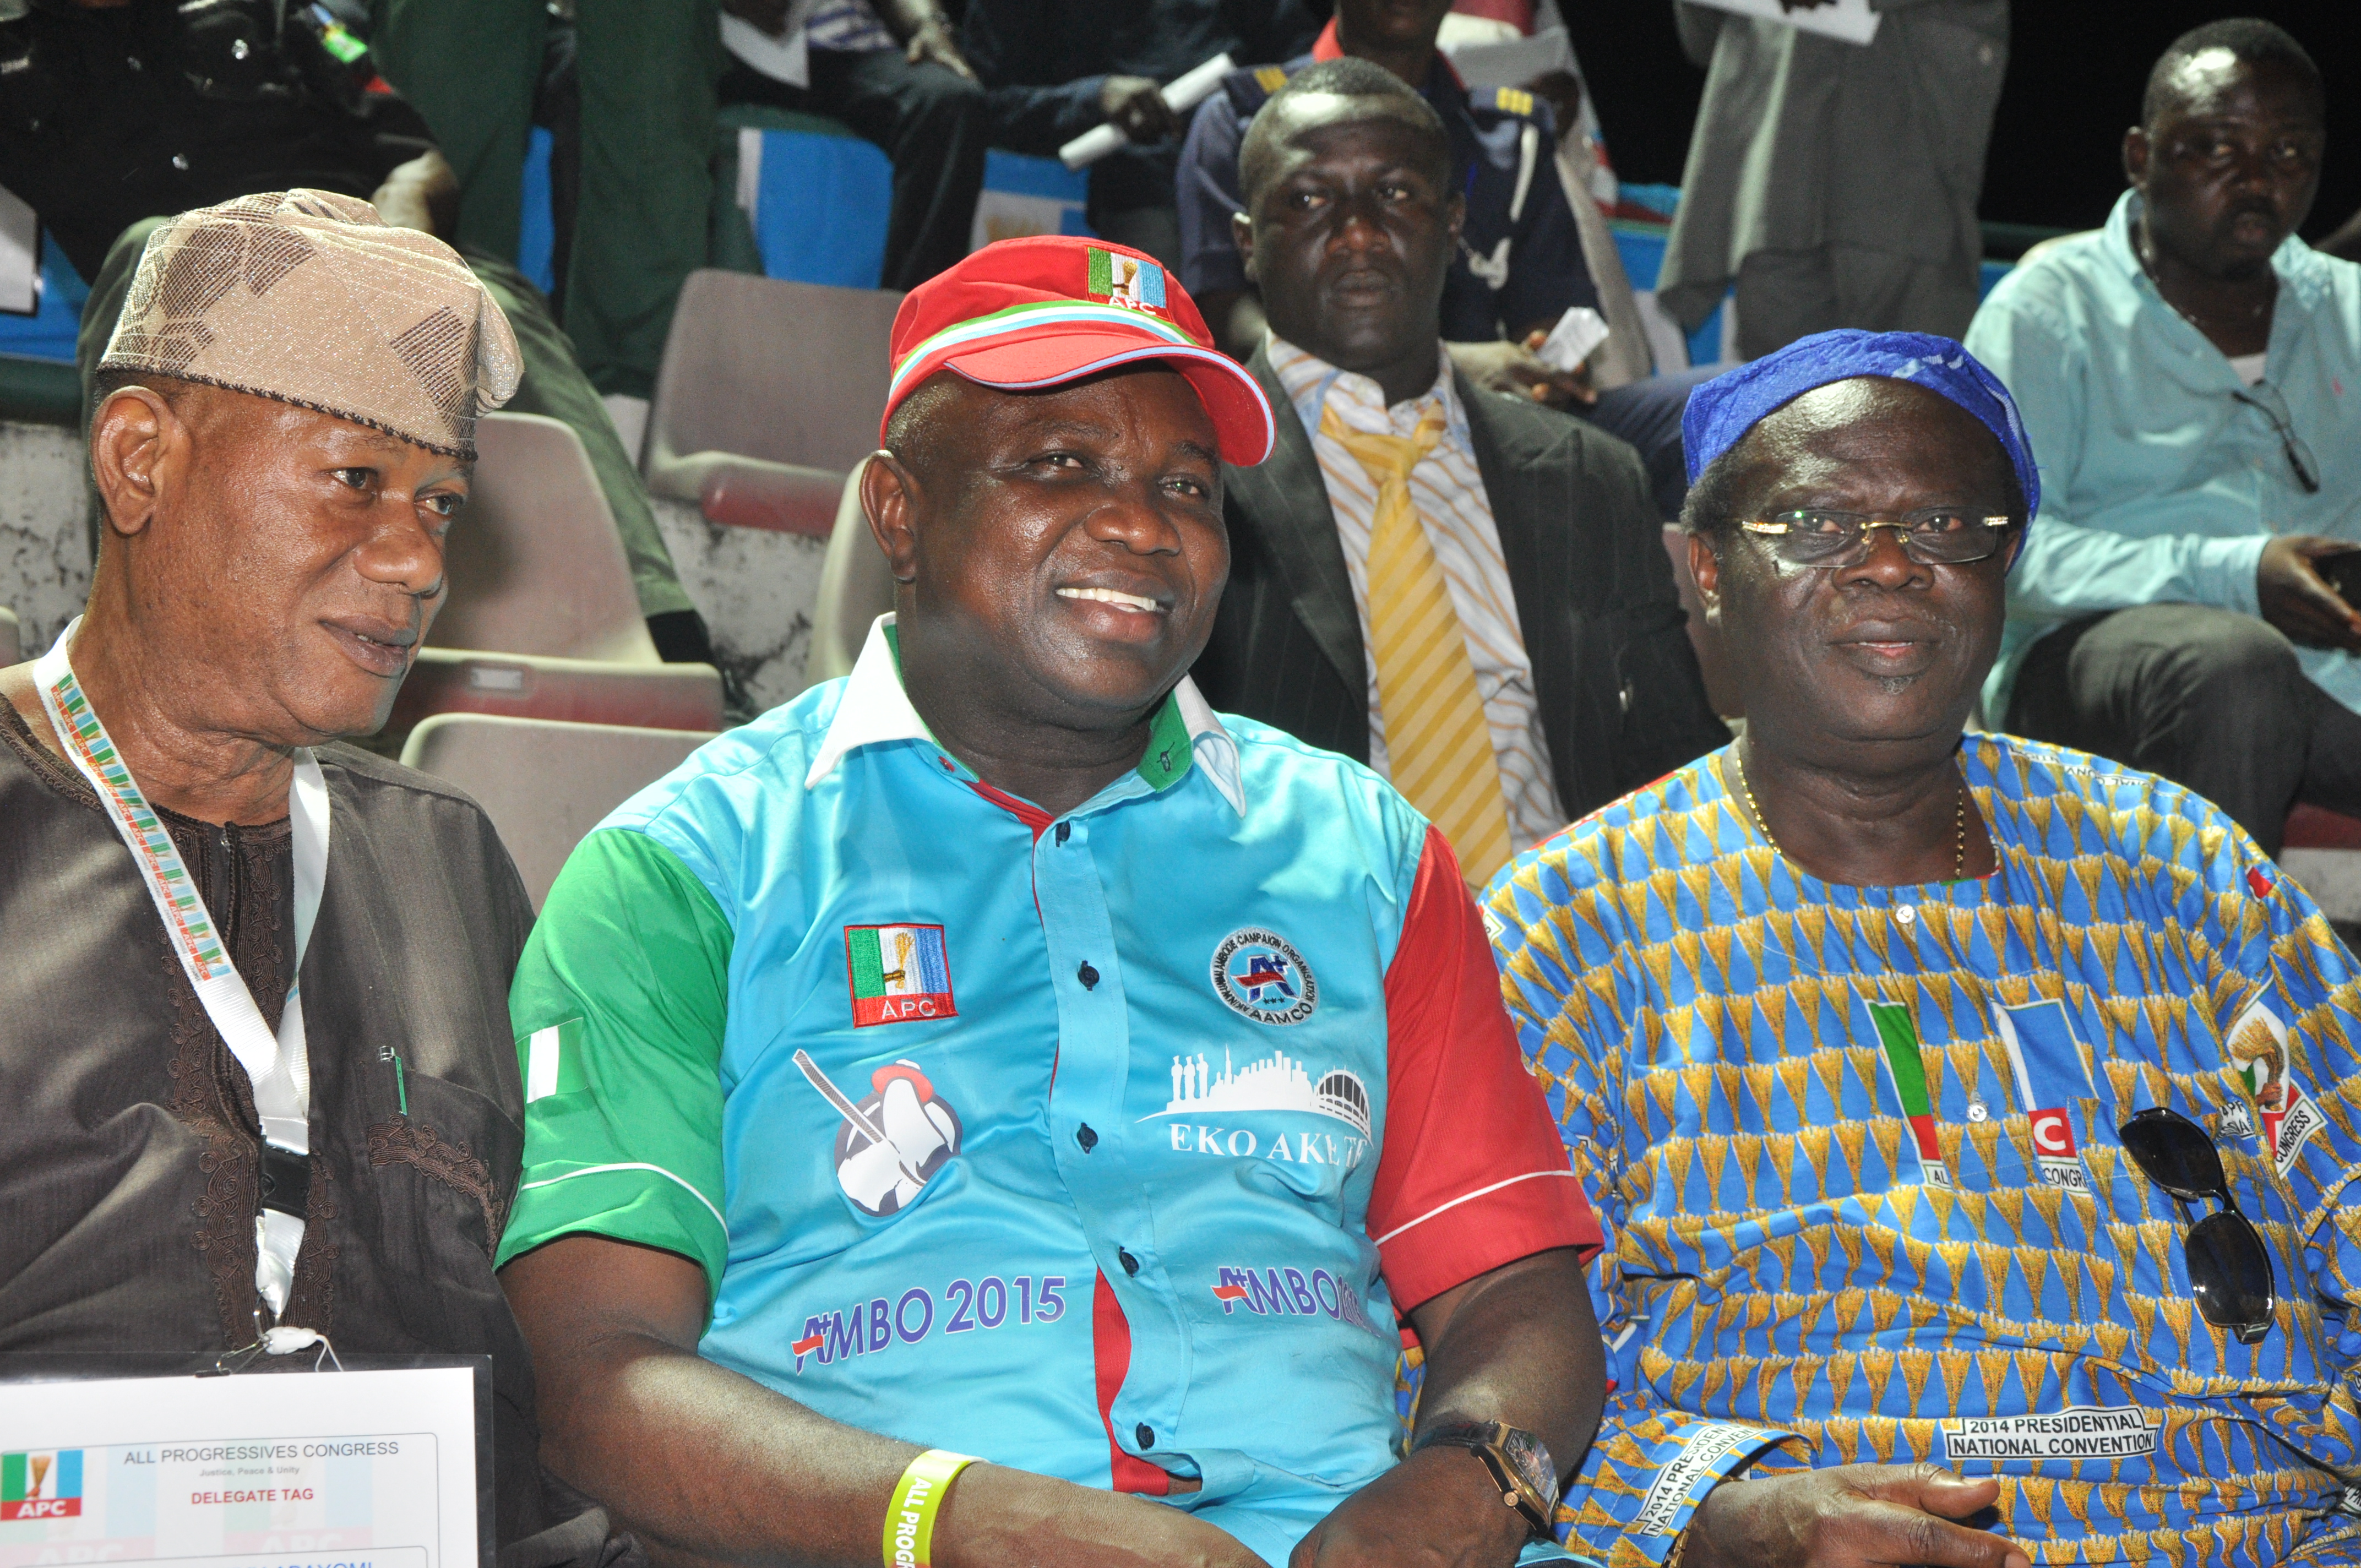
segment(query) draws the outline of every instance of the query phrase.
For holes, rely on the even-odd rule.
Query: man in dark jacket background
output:
[[[1269,334],[1249,364],[1282,415],[1274,455],[1256,468],[1224,470],[1233,568],[1213,638],[1193,673],[1209,701],[1373,764],[1452,838],[1468,876],[1481,882],[1518,849],[1727,740],[1703,690],[1638,455],[1625,444],[1563,413],[1469,387],[1442,346],[1439,303],[1464,217],[1444,127],[1427,102],[1379,66],[1346,58],[1299,71],[1261,109],[1241,149],[1242,250],[1268,316]]]

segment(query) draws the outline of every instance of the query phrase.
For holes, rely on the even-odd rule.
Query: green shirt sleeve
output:
[[[725,1028],[732,928],[713,895],[675,854],[642,831],[618,828],[594,832],[573,852],[555,884],[522,957],[511,993],[511,1016],[526,1098],[524,1173],[497,1256],[500,1265],[562,1235],[584,1232],[674,1252],[703,1266],[710,1296],[718,1289],[728,1251],[721,1153],[723,1100],[718,1069]]]

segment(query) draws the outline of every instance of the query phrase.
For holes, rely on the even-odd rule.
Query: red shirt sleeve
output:
[[[1395,958],[1387,971],[1388,1091],[1381,1152],[1367,1219],[1394,1304],[1401,1312],[1497,1267],[1547,1249],[1576,1246],[1587,1259],[1601,1246],[1601,1234],[1537,1084],[1525,1069],[1502,1003],[1500,980],[1477,910],[1446,839],[1430,828]]]

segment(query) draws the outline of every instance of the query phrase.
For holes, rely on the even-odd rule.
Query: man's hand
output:
[[[439,150],[431,149],[392,170],[370,200],[389,226],[416,229],[450,243],[455,233],[461,189],[454,170]]]
[[[1589,383],[1587,368],[1570,372],[1556,371],[1540,359],[1535,352],[1548,334],[1537,328],[1521,342],[1445,343],[1456,368],[1476,386],[1560,408],[1575,402],[1587,408],[1596,403],[1598,395]]]
[[[906,57],[913,65],[933,60],[970,81],[976,80],[975,72],[960,52],[952,27],[947,18],[939,14],[929,14],[910,36],[906,46]]]
[[[2318,536],[2291,535],[2274,538],[2266,544],[2257,567],[2257,587],[2261,618],[2301,645],[2361,652],[2361,612],[2340,597],[2320,575],[2313,563],[2360,549],[2355,543]]]
[[[721,0],[721,10],[748,23],[769,37],[784,38],[793,0]]]
[[[1410,1309],[1409,1321],[1426,1354],[1421,1431],[1463,1420],[1500,1420],[1540,1438],[1564,1477],[1597,1430],[1604,1383],[1603,1352],[1578,1252],[1562,1247],[1539,1253],[1491,1270]],[[1440,1443],[1420,1449],[1334,1508],[1294,1549],[1289,1568],[1510,1568],[1530,1533],[1523,1514],[1507,1505],[1484,1460],[1465,1447]]]
[[[1924,1463],[1905,1465],[1863,1464],[1723,1483],[1709,1493],[1691,1521],[1681,1551],[1682,1568],[1881,1568],[1893,1564],[1924,1564],[1933,1568],[2031,1568],[2026,1552],[2005,1537],[1956,1523],[1992,1506],[2000,1492],[1996,1479],[1969,1480],[1948,1469]]]
[[[1465,1447],[1439,1445],[1418,1451],[1336,1508],[1296,1546],[1289,1568],[1364,1568],[1377,1564],[1417,1564],[1419,1568],[1507,1568],[1515,1562],[1530,1530],[1523,1515],[1502,1502],[1501,1492],[1480,1457]]]
[[[1152,79],[1138,76],[1111,75],[1104,77],[1098,100],[1108,123],[1114,125],[1132,143],[1143,146],[1158,144],[1179,133],[1180,119],[1165,102],[1159,85]]]

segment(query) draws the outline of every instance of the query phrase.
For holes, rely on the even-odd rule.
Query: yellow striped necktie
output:
[[[1380,711],[1394,786],[1449,839],[1469,884],[1480,887],[1513,855],[1500,773],[1466,639],[1442,569],[1410,493],[1410,474],[1440,440],[1445,421],[1437,399],[1409,438],[1353,430],[1330,408],[1323,408],[1321,431],[1357,459],[1378,490],[1367,565],[1368,614]]]

